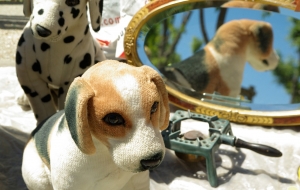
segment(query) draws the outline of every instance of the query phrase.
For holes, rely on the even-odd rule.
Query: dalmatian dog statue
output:
[[[99,189],[116,190],[122,189],[127,190],[141,189],[142,190],[149,189],[150,182],[148,169],[156,168],[162,161],[165,153],[165,148],[160,131],[166,128],[169,123],[169,113],[168,94],[161,76],[153,69],[147,66],[136,67],[113,60],[106,60],[91,67],[80,77],[75,78],[71,85],[67,94],[65,109],[58,112],[42,123],[33,131],[31,137],[24,150],[22,168],[22,175],[28,188],[34,190],[48,190],[52,189],[67,190]]]
[[[240,94],[244,69],[246,62],[249,62],[252,67],[258,71],[265,71],[275,69],[278,64],[279,58],[276,52],[273,48],[273,34],[272,27],[269,23],[260,21],[243,19],[241,20],[236,20],[225,23],[219,28],[214,37],[204,48],[188,58],[180,62],[164,68],[161,72],[169,79],[179,85],[184,86],[191,90],[202,94],[203,92],[210,93],[218,92],[222,95],[227,96],[238,97]]]
[[[74,78],[81,75],[91,66],[96,62],[104,60],[105,57],[98,42],[92,36],[89,30],[89,24],[87,12],[89,10],[91,26],[97,32],[100,28],[101,12],[103,2],[100,0],[24,0],[24,15],[30,17],[17,44],[16,61],[16,69],[18,80],[30,103],[38,123],[60,110],[64,108],[64,103],[67,91]],[[89,9],[86,7],[88,2]]]

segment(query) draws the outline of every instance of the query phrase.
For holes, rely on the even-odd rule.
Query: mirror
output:
[[[244,1],[193,1],[155,1],[145,6],[134,16],[127,29],[124,42],[125,52],[130,63],[138,66],[142,64],[151,66],[161,73],[167,86],[170,102],[181,109],[187,109],[208,115],[216,115],[234,122],[259,125],[276,126],[300,125],[300,86],[299,82],[300,68],[300,40],[299,36],[300,13],[294,12],[295,4],[283,4],[276,1],[269,2],[263,1],[250,2]]]

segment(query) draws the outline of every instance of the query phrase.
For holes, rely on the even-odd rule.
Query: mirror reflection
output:
[[[288,10],[270,6],[257,6],[253,9],[243,8],[234,8],[232,4],[227,4],[220,8],[212,7],[199,9],[197,4],[191,4],[193,10],[181,12],[171,15],[152,25],[143,37],[143,44],[138,44],[139,48],[138,53],[144,64],[154,65],[166,79],[167,85],[183,93],[204,101],[209,101],[218,99],[222,101],[233,100],[232,106],[236,105],[245,109],[269,109],[268,106],[263,108],[256,108],[255,105],[272,105],[272,109],[281,109],[283,104],[294,105],[287,109],[298,109],[299,105],[293,103],[300,103],[299,79],[300,69],[299,61],[300,53],[300,31],[299,13],[289,16]],[[263,11],[257,9],[264,9],[272,11]]]

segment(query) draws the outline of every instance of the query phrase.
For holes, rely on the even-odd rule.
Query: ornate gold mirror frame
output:
[[[166,87],[168,91],[170,103],[182,109],[211,116],[216,115],[220,118],[227,119],[233,122],[252,125],[273,126],[295,126],[300,125],[300,110],[282,111],[260,111],[248,110],[214,104],[197,99],[184,94],[174,89],[167,85]],[[124,39],[124,47],[128,63],[132,65],[139,66],[143,65],[143,64],[138,55],[137,48],[137,42],[138,36],[142,29],[142,28],[147,22],[158,14],[171,9],[176,13],[176,7],[185,5],[191,3],[197,3],[195,2],[203,3],[205,8],[205,3],[214,1],[216,0],[183,0],[179,1],[173,0],[158,0],[150,3],[145,6],[136,13],[127,27]],[[296,2],[275,0],[253,0],[253,2],[272,5],[289,9],[294,11],[299,9]],[[218,0],[219,2],[223,0]]]

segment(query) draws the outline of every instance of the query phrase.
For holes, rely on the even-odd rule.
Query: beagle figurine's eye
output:
[[[157,111],[159,102],[154,102],[151,108],[151,114],[155,113]]]
[[[121,115],[117,113],[111,113],[109,114],[108,114],[103,118],[104,122],[105,122],[110,125],[124,125],[125,123],[125,121]]]
[[[267,66],[269,65],[268,60],[264,59],[262,62]]]
[[[70,6],[74,6],[79,4],[80,2],[80,0],[66,0],[65,3],[66,5]]]

